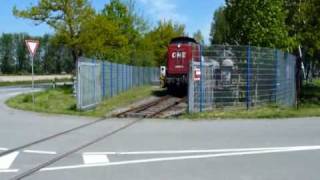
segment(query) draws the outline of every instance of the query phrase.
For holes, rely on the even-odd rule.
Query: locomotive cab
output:
[[[186,86],[188,81],[188,77],[189,65],[192,60],[199,61],[200,57],[200,45],[194,39],[187,37],[179,37],[171,40],[171,41],[168,48],[167,58],[166,79],[166,86],[169,88],[180,87],[184,87]]]

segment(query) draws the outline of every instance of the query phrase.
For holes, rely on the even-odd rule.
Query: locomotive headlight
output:
[[[181,46],[180,42],[177,47],[180,48]]]

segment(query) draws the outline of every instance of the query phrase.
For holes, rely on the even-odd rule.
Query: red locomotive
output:
[[[185,88],[188,83],[188,79],[189,65],[192,60],[197,61],[201,60],[200,59],[200,46],[195,39],[187,37],[179,37],[172,39],[168,47],[167,58],[166,73],[165,82],[165,86],[170,90],[178,87]]]

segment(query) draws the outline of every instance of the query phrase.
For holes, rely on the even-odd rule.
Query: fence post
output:
[[[123,92],[124,90],[124,78],[125,80],[124,73],[124,66],[122,63],[120,66],[121,71],[120,69],[121,75],[121,88],[120,92]]]
[[[116,95],[118,95],[119,91],[119,64],[116,64]]]
[[[142,67],[142,85],[145,85],[145,76],[144,78],[145,73],[144,70],[145,72],[145,67]]]
[[[128,70],[128,75],[129,85],[128,83],[130,89],[131,87],[132,89],[132,70],[131,65],[129,65]]]
[[[126,90],[125,86],[126,78],[125,70],[125,66],[123,63],[122,68],[122,91],[125,91]]]
[[[278,77],[279,61],[279,57],[278,50],[276,49],[274,50],[275,66],[275,73],[274,88],[274,102],[277,103],[278,85],[279,77]]]
[[[93,69],[92,75],[94,80],[93,83],[93,88],[94,98],[95,104],[97,102],[96,93],[96,76],[95,78],[96,74],[95,76],[96,72],[95,73],[96,69],[96,60],[94,59],[92,59],[93,67],[92,65]]]
[[[124,64],[124,74],[125,80],[124,87],[126,91],[128,88],[127,84],[128,84],[127,70],[128,69],[126,64],[125,66]]]
[[[76,78],[77,85],[76,83],[77,87],[76,93],[77,95],[77,109],[80,110],[81,110],[82,101],[81,96],[81,81],[80,77],[81,71],[81,65],[80,58],[78,58],[77,61],[77,80]]]
[[[251,47],[250,44],[247,48],[247,75],[246,79],[247,77],[246,88],[246,102],[247,110],[249,110],[251,101],[250,95],[251,91],[250,93],[250,88],[251,72],[251,65],[250,67],[251,61]]]
[[[192,60],[189,65],[189,73],[188,77],[189,75],[188,90],[188,111],[189,113],[193,113],[194,111],[194,89],[193,72],[194,72],[193,65],[193,60]]]
[[[102,61],[102,93],[103,99],[106,95],[105,89],[106,91],[105,84],[105,63],[106,62]]]
[[[291,77],[290,69],[288,62],[288,54],[287,52],[284,53],[285,67],[286,71],[285,69],[286,74],[285,72],[286,75],[285,80],[286,78],[285,87],[285,91],[288,92],[288,96],[284,96],[286,97],[286,105],[290,106],[291,105],[291,101],[290,101],[292,93],[291,95],[291,91],[292,92],[290,87],[291,83],[290,75]]]
[[[113,97],[113,63],[110,63],[110,96]]]
[[[201,74],[200,81],[200,112],[203,112],[203,108],[204,94],[204,80],[205,82],[204,75],[204,65],[203,63],[204,59],[202,55],[202,47],[200,47],[200,70]]]

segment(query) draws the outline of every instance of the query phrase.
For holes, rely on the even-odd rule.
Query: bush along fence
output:
[[[107,61],[102,61],[91,59],[83,58],[79,58],[77,65],[77,86],[76,90],[77,98],[77,108],[80,110],[87,110],[93,108],[98,104],[104,99],[107,99],[117,95],[122,92],[126,91],[134,87],[150,84],[154,83],[159,81],[159,76],[160,72],[159,68],[151,67],[140,67],[121,64],[112,63]]]
[[[189,112],[201,112],[210,110],[221,109],[221,110],[238,108],[249,109],[258,106],[269,104],[277,104],[287,106],[294,106],[296,103],[296,86],[295,75],[296,59],[293,55],[275,49],[246,46],[217,46],[219,45],[204,49],[201,51],[201,62],[194,62],[190,63],[188,99],[188,108]]]

